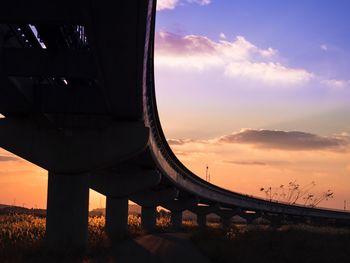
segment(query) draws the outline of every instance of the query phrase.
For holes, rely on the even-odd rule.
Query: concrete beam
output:
[[[105,223],[106,231],[110,239],[114,240],[115,239],[119,239],[125,237],[128,231],[128,198],[112,198],[107,196],[106,201],[106,212]]]
[[[167,209],[171,211],[171,224],[173,229],[177,230],[181,228],[182,226],[182,212],[187,209],[197,204],[199,200],[197,197],[191,197],[193,198],[182,199],[170,200],[160,205]]]
[[[141,171],[127,173],[125,172],[121,174],[111,172],[97,173],[91,173],[89,178],[90,180],[90,187],[96,191],[104,195],[108,196],[112,198],[116,198],[125,197],[158,185],[161,179],[161,176],[159,172],[155,170],[139,170]]]
[[[214,213],[216,213],[217,210],[220,209],[220,205],[218,204],[214,204],[216,205],[206,206],[199,206],[201,205],[194,206],[188,209],[190,211],[196,214],[197,216],[197,225],[200,227],[205,227],[206,225],[206,220],[207,214]]]
[[[112,114],[118,118],[125,118],[135,120],[143,118],[142,103],[142,87],[144,83],[143,73],[146,48],[151,38],[146,37],[146,30],[148,25],[152,20],[152,13],[149,9],[149,1],[108,1],[90,1],[90,6],[94,24],[87,29],[89,44],[99,66],[99,80]],[[128,88],[119,89],[121,85]],[[119,13],[116,15],[117,9]]]
[[[206,214],[197,214],[197,225],[200,227],[205,227],[206,225]]]
[[[171,211],[171,218],[170,216],[171,224],[173,229],[177,230],[181,229],[182,225],[182,221],[183,217],[182,211]]]
[[[46,241],[49,248],[53,250],[74,250],[83,249],[85,246],[87,241],[88,219],[89,192],[87,176],[83,174],[72,176],[57,174],[49,172],[48,181],[47,217],[46,222]]]
[[[157,214],[156,206],[142,206],[141,209],[141,224],[143,229],[150,232],[154,230],[156,226],[156,222]]]
[[[233,217],[221,217],[221,221],[222,227],[224,230],[230,229],[232,221],[231,222],[232,218]]]
[[[148,207],[152,207],[160,205],[167,202],[168,201],[177,198],[178,194],[179,193],[177,189],[173,187],[169,187],[171,188],[166,188],[155,191],[146,191],[135,194],[130,196],[130,199],[134,202],[142,206]]]
[[[216,213],[219,216],[223,218],[232,218],[233,216],[240,215],[242,213],[241,209],[237,208],[235,209],[220,209],[216,210],[215,214]]]
[[[8,48],[4,49],[1,61],[4,74],[8,76],[14,76],[29,77],[38,76],[83,78],[92,79],[97,76],[97,69],[93,67],[95,64],[92,55],[89,51],[81,50],[66,50],[54,51],[46,49],[29,49]]]
[[[283,220],[284,222],[285,216],[283,215],[273,215],[265,214],[261,216],[263,218],[269,221],[272,226],[278,226],[282,225]]]
[[[7,116],[20,115],[26,115],[33,110],[33,102],[30,97],[26,96],[22,91],[17,85],[7,78],[0,74],[0,111],[3,115]]]
[[[143,123],[139,122],[134,122],[112,123],[104,128],[68,129],[59,130],[43,126],[33,121],[13,118],[0,119],[0,146],[9,151],[43,168],[54,172],[63,174],[72,173],[81,173],[114,166],[120,161],[128,159],[140,152],[147,146],[149,135],[149,129],[145,127]]]
[[[188,210],[198,215],[206,215],[211,213],[215,213],[220,209],[220,205],[219,204],[215,204],[217,205],[205,206],[198,205],[196,206],[190,207]]]
[[[199,200],[197,197],[191,197],[193,198],[182,199],[170,200],[161,204],[161,206],[171,211],[183,211],[188,209],[198,204]]]
[[[226,230],[230,228],[231,227],[232,219],[233,216],[239,215],[241,214],[241,210],[237,208],[235,209],[220,209],[215,212],[217,215],[221,217],[221,220],[222,228]]]
[[[21,0],[4,1],[0,10],[0,23],[10,23],[19,24],[23,23],[28,24],[42,23],[69,24],[69,23],[83,25],[84,23],[84,19],[87,15],[86,10],[87,3],[81,0],[72,1],[66,0],[50,0],[52,1],[39,0],[31,1]]]
[[[4,55],[4,47],[3,49],[4,41],[4,32],[0,26],[0,111],[3,115],[7,116],[13,114],[13,113],[24,112],[28,111],[32,106],[32,103],[26,95],[21,89],[21,85],[16,85],[16,83],[10,81],[4,74],[2,62],[2,58]]]
[[[108,108],[101,90],[96,87],[92,88],[86,86],[89,84],[75,85],[68,87],[62,87],[62,85],[41,84],[39,85],[34,85],[33,87],[35,91],[32,96],[35,101],[34,110],[42,112],[42,113],[55,114],[75,115],[75,114],[87,116],[95,115],[102,116],[100,115],[108,116]]]
[[[292,223],[295,224],[303,224],[307,223],[308,217],[296,216],[290,215],[289,214],[286,218],[287,221]]]
[[[253,223],[253,221],[260,217],[261,217],[261,213],[259,212],[254,213],[250,213],[242,212],[242,213],[238,215],[243,218],[247,221],[247,224],[249,224]]]
[[[158,167],[154,161],[154,157],[153,154],[150,149],[151,148],[147,148],[147,149],[138,155],[134,158],[132,160],[128,161],[131,165],[132,164],[150,169],[154,169]]]

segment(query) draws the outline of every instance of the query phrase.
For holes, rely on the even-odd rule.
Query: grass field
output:
[[[25,214],[14,214],[10,215],[0,215],[0,262],[52,262],[56,261],[73,262],[97,262],[109,253],[111,246],[104,231],[104,227],[105,221],[103,216],[99,217],[89,217],[88,231],[88,244],[87,253],[83,256],[70,254],[57,256],[52,254],[45,250],[44,238],[45,232],[45,218],[37,216]],[[133,216],[129,216],[129,225],[130,235],[136,236],[142,234],[140,223],[140,218]]]
[[[192,240],[197,246],[212,262],[223,263],[227,262],[238,263],[321,263],[346,263],[350,262],[350,229],[329,227],[318,227],[305,225],[283,226],[279,228],[271,228],[267,226],[233,226],[230,231],[226,232],[218,228],[209,228],[204,231],[193,231]]]
[[[196,228],[191,221],[184,221],[184,229],[191,233],[192,240],[203,253],[214,262],[248,263],[252,262],[257,263],[273,262],[284,263],[350,263],[350,229],[340,228],[315,227],[303,225],[291,226],[284,226],[280,228],[273,228],[255,225],[247,226],[242,225],[234,226],[228,231],[223,231],[217,223],[212,224],[205,230]],[[95,262],[112,262],[113,248],[104,232],[104,217],[89,217],[89,236],[87,249],[85,254],[76,255],[69,253],[62,255],[55,255],[45,250],[44,238],[45,232],[45,218],[37,216],[13,214],[14,215],[0,215],[0,262],[80,262],[84,263]],[[129,226],[130,238],[144,234],[141,228],[140,218],[136,216],[129,216]],[[157,222],[157,232],[170,231],[170,225],[169,218],[159,218]]]

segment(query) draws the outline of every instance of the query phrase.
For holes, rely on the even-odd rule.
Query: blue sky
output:
[[[181,101],[183,108],[191,108],[194,113],[198,110],[203,113],[204,108],[211,108],[210,112],[216,117],[223,114],[226,108],[233,118],[239,108],[231,106],[233,103],[246,112],[248,119],[251,112],[255,112],[259,107],[259,112],[268,115],[274,114],[278,111],[286,112],[294,124],[298,118],[301,126],[311,118],[315,118],[315,123],[320,123],[320,114],[324,119],[333,118],[335,122],[335,130],[328,127],[318,128],[320,133],[337,132],[340,121],[344,123],[345,119],[337,120],[333,115],[344,116],[349,113],[350,89],[349,75],[350,61],[350,21],[347,11],[350,7],[350,1],[219,1],[206,1],[204,5],[198,4],[202,1],[184,1],[174,1],[178,4],[172,9],[160,10],[157,15],[157,32],[167,32],[181,37],[193,35],[205,37],[217,43],[223,40],[233,43],[239,35],[260,50],[267,50],[271,47],[276,53],[266,63],[272,62],[289,69],[300,69],[310,75],[307,83],[294,83],[294,89],[277,89],[261,88],[264,84],[249,81],[245,78],[237,78],[225,79],[220,76],[220,69],[212,69],[205,72],[181,72],[181,65],[178,72],[175,67],[164,69],[164,65],[160,66],[157,74],[159,95],[166,105],[166,111],[176,111],[168,101]],[[177,83],[177,88],[170,91],[164,86],[173,86],[165,82]],[[254,127],[243,122],[244,127]],[[349,130],[344,125],[338,129]],[[256,56],[254,62],[262,62]],[[305,129],[309,130],[314,128],[306,125]],[[220,85],[220,90],[212,88]],[[270,121],[266,121],[266,125],[271,126]],[[270,119],[259,115],[259,121],[261,118]],[[276,123],[282,122],[277,118]],[[294,125],[285,125],[290,128]],[[256,67],[254,72],[260,70]]]
[[[157,20],[157,30],[165,30],[182,35],[187,34],[205,35],[216,40],[221,32],[225,33],[231,39],[237,35],[242,35],[253,43],[262,48],[273,47],[279,50],[284,56],[288,57],[288,63],[292,66],[298,66],[302,65],[306,68],[321,73],[329,74],[334,78],[347,78],[350,64],[349,48],[350,44],[350,20],[348,12],[350,8],[350,2],[338,0],[332,1],[301,0],[297,1],[277,0],[251,0],[247,1],[227,0],[213,0],[209,5],[201,6],[184,2],[172,10],[165,10],[158,13]],[[326,46],[328,52],[320,48],[322,44]]]

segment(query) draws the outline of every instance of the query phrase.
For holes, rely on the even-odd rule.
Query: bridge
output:
[[[282,220],[299,221],[312,220],[325,223],[350,224],[350,213],[346,212],[272,202],[226,190],[201,179],[186,168],[176,157],[170,148],[163,133],[157,110],[154,80],[153,64],[156,0],[109,1],[105,0],[51,0],[14,0],[3,2],[0,11],[0,113],[4,116],[0,120],[0,146],[9,151],[47,170],[48,174],[47,221],[46,232],[47,243],[51,248],[74,247],[84,247],[87,237],[89,187],[106,196],[106,231],[112,237],[127,232],[128,201],[130,200],[142,206],[141,218],[143,227],[150,232],[156,225],[156,206],[165,207],[171,211],[171,222],[174,228],[180,228],[182,221],[182,211],[189,210],[196,214],[198,224],[204,227],[208,213],[214,213],[220,216],[224,227],[228,227],[233,216],[238,215],[250,222],[259,217],[264,217],[274,224]]]

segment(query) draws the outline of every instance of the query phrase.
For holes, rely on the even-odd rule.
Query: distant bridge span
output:
[[[288,219],[292,221],[305,219],[346,224],[350,222],[350,212],[315,208],[272,202],[226,190],[209,183],[192,173],[179,161],[171,150],[162,131],[156,104],[153,65],[156,0],[136,1],[78,0],[74,1],[62,0],[47,1],[43,0],[13,0],[3,3],[0,12],[0,113],[6,117],[0,120],[0,146],[9,151],[40,166],[49,171],[47,215],[47,240],[50,247],[84,246],[87,238],[88,193],[89,187],[107,196],[106,213],[106,229],[111,236],[123,234],[127,228],[128,199],[142,205],[142,225],[150,230],[155,226],[156,206],[160,205],[171,210],[173,227],[180,227],[182,220],[182,211],[189,210],[197,214],[198,223],[204,225],[207,213],[217,213],[227,227],[233,215],[238,215],[250,221],[258,217],[264,217],[272,222]]]

